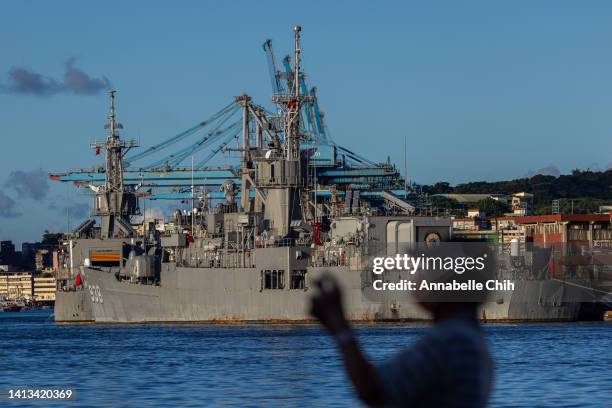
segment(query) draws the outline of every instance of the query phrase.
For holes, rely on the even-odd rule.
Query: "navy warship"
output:
[[[389,162],[357,167],[349,161],[360,156],[324,138],[311,138],[305,129],[310,125],[322,134],[324,126],[316,101],[316,91],[305,88],[301,61],[300,28],[295,26],[293,58],[286,58],[284,74],[273,71],[275,113],[270,113],[246,95],[236,97],[231,108],[242,113],[238,132],[240,165],[226,170],[232,176],[220,181],[216,191],[194,188],[194,183],[182,193],[192,208],[175,211],[169,220],[153,221],[141,216],[140,201],[147,193],[137,176],[126,176],[131,152],[138,143],[120,138],[115,109],[115,91],[111,91],[106,138],[90,145],[105,157],[104,166],[98,173],[100,183],[87,183],[94,196],[92,216],[67,235],[63,275],[59,276],[54,320],[65,323],[222,322],[309,322],[308,300],[314,279],[323,272],[332,273],[344,289],[346,313],[354,321],[428,320],[429,316],[414,301],[389,292],[368,296],[372,277],[371,256],[377,253],[394,254],[410,243],[447,241],[453,238],[451,218],[423,214],[407,192],[405,180]],[[580,304],[565,284],[541,277],[520,278],[514,275],[514,290],[499,291],[482,306],[482,317],[491,321],[576,320]],[[358,173],[363,183],[355,186],[350,175]]]

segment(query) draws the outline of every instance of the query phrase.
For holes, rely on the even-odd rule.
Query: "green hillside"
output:
[[[446,194],[450,193],[467,194],[511,194],[524,191],[534,194],[534,202],[535,212],[541,214],[550,213],[552,200],[559,199],[562,213],[571,213],[573,205],[573,213],[595,212],[601,204],[612,204],[612,169],[603,172],[574,170],[571,174],[561,175],[559,177],[539,175],[529,178],[523,178],[506,181],[487,182],[483,181],[464,183],[453,186],[445,182],[441,182],[431,185],[423,186],[423,192],[430,194]]]

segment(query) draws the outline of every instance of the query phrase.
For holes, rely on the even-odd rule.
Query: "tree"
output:
[[[493,194],[500,193],[508,195],[519,192],[526,192],[534,194],[534,206],[537,213],[550,213],[551,201],[555,199],[574,199],[574,212],[581,211],[597,211],[597,205],[608,204],[612,202],[612,169],[600,172],[588,170],[579,170],[575,169],[569,174],[565,174],[558,177],[542,175],[536,175],[530,178],[523,178],[505,181],[490,182],[480,181],[465,183],[452,187],[446,181],[423,187],[423,191],[432,194],[445,194],[449,193],[466,194]],[[565,211],[562,203],[562,210]],[[579,204],[578,200],[582,200]]]
[[[430,200],[432,207],[436,210],[444,210],[450,215],[461,217],[465,216],[466,211],[464,207],[457,200],[449,198],[442,196],[431,196]]]
[[[450,183],[446,182],[438,182],[433,185],[429,186],[423,186],[423,191],[428,194],[448,194],[453,192],[453,187],[450,186]]]
[[[432,196],[431,199],[432,206],[441,209],[446,209],[450,210],[461,207],[457,200],[449,198],[442,196]]]
[[[45,245],[53,246],[57,246],[63,234],[59,233],[53,233],[48,230],[45,230],[42,237],[41,243]]]
[[[485,199],[478,201],[475,206],[481,211],[485,212],[488,217],[499,217],[510,211],[509,207],[506,203],[489,197]]]

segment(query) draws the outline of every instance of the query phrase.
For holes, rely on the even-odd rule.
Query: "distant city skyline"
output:
[[[603,170],[611,166],[612,57],[610,51],[612,4],[594,1],[587,7],[568,1],[506,4],[477,1],[464,5],[450,1],[433,4],[348,2],[295,4],[279,2],[240,5],[186,1],[171,7],[161,2],[85,4],[65,1],[50,3],[6,3],[0,16],[0,36],[6,39],[0,64],[0,94],[3,152],[0,162],[0,240],[38,241],[44,229],[62,231],[88,215],[90,202],[72,186],[48,181],[46,174],[100,163],[89,147],[90,140],[103,138],[108,88],[118,89],[118,117],[126,125],[124,135],[149,146],[194,125],[231,101],[233,96],[246,92],[258,103],[270,107],[271,87],[262,42],[271,37],[278,57],[291,51],[291,26],[302,25],[304,68],[312,85],[316,85],[333,140],[373,160],[383,162],[389,156],[403,174],[405,137],[408,141],[408,179],[423,183],[513,179],[539,173],[569,173],[573,168]]]

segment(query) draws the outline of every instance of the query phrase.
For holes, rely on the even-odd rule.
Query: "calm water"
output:
[[[76,391],[75,399],[53,404],[54,406],[83,407],[118,406],[122,407],[213,406],[351,406],[358,405],[344,376],[336,349],[324,332],[316,326],[176,326],[154,325],[106,326],[57,326],[52,322],[49,310],[17,313],[0,313],[0,389],[4,394],[9,387],[36,386],[70,387]],[[487,325],[486,329],[496,360],[496,382],[492,406],[588,406],[597,407],[612,406],[612,324],[601,323],[569,324]],[[373,359],[380,360],[413,341],[428,328],[418,326],[360,326],[357,331],[362,344]]]

